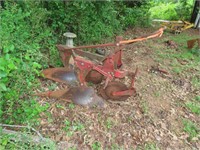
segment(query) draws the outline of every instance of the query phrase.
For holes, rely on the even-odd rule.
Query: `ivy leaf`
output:
[[[7,89],[4,83],[0,83],[0,91],[7,91]]]
[[[41,68],[42,67],[39,63],[35,62],[33,62],[33,67],[36,68]]]
[[[13,52],[15,48],[13,44],[6,46],[3,48],[4,53],[8,53],[9,51]]]
[[[14,45],[10,45],[10,51],[13,52],[15,48]]]
[[[7,73],[0,71],[0,78],[8,76],[7,75]]]
[[[8,64],[9,69],[13,70],[17,68],[16,67],[13,63],[9,63],[11,64]]]

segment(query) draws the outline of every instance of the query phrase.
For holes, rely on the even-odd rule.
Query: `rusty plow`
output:
[[[96,45],[82,46],[74,47],[72,38],[77,37],[71,33],[65,33],[65,36],[67,36],[67,40],[66,45],[57,45],[64,67],[47,69],[42,72],[44,77],[52,80],[57,82],[66,83],[69,85],[68,89],[53,91],[49,91],[36,94],[39,96],[43,96],[52,97],[58,99],[62,99],[67,101],[71,101],[76,104],[84,106],[96,106],[105,107],[105,100],[118,101],[124,101],[129,97],[136,94],[136,90],[134,86],[135,80],[138,71],[137,67],[135,72],[131,72],[127,70],[122,69],[123,64],[122,59],[122,55],[123,49],[126,45],[137,42],[142,41],[153,38],[162,36],[164,28],[160,28],[159,30],[155,32],[150,35],[130,40],[124,40],[119,36],[116,37],[116,41],[113,43],[109,43]],[[113,47],[113,51],[108,54],[104,56],[99,54],[83,50],[84,49],[105,49],[108,47]],[[121,82],[121,79],[125,78],[127,75],[132,83],[128,86]]]

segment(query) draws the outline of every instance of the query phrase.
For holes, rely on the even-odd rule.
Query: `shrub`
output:
[[[0,105],[0,122],[11,124],[16,123],[23,123],[36,118],[41,111],[45,110],[48,106],[41,107],[37,104],[35,100],[31,95],[34,88],[39,84],[36,78],[39,74],[40,70],[43,66],[40,64],[47,65],[47,60],[45,56],[41,53],[40,49],[44,48],[48,46],[49,38],[52,34],[49,28],[45,24],[41,23],[46,19],[48,12],[44,9],[39,7],[39,3],[33,3],[29,2],[21,7],[17,2],[9,1],[5,3],[5,8],[0,11],[2,11],[0,15],[1,19],[0,42],[1,40],[0,47],[1,51],[0,62],[0,96],[1,100]],[[38,18],[38,13],[41,14]],[[45,46],[43,45],[45,42]]]

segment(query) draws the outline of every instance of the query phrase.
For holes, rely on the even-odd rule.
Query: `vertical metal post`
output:
[[[63,34],[66,38],[66,46],[69,47],[74,47],[73,42],[73,38],[76,38],[77,37],[76,34],[69,32],[67,32]]]

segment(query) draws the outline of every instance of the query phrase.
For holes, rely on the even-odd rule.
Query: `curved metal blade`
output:
[[[90,106],[97,106],[104,107],[104,102],[102,98],[98,96],[93,88],[89,87],[74,87],[70,89],[69,90],[67,94],[70,95],[71,98],[74,103],[77,104],[85,106],[87,105]]]
[[[63,94],[64,96],[69,90],[68,89],[64,89],[64,90],[50,91],[48,91],[40,93],[39,93],[34,94],[37,96],[46,97],[50,97],[60,99],[63,99],[62,96],[63,98]],[[64,97],[64,100],[70,101],[69,98],[66,97],[65,99]]]
[[[61,68],[51,68],[43,70],[42,73],[46,79],[47,78],[58,82],[66,83],[64,82],[69,83],[74,83],[78,82],[77,78],[73,70],[72,69],[68,69],[68,68],[63,67]]]
[[[104,107],[105,105],[103,99],[96,94],[94,89],[90,87],[73,87],[68,90],[68,89],[54,91],[50,91],[36,94],[38,96],[52,97],[54,98],[61,99],[69,101],[70,100],[76,104],[84,106],[88,106],[91,107],[95,106]]]

